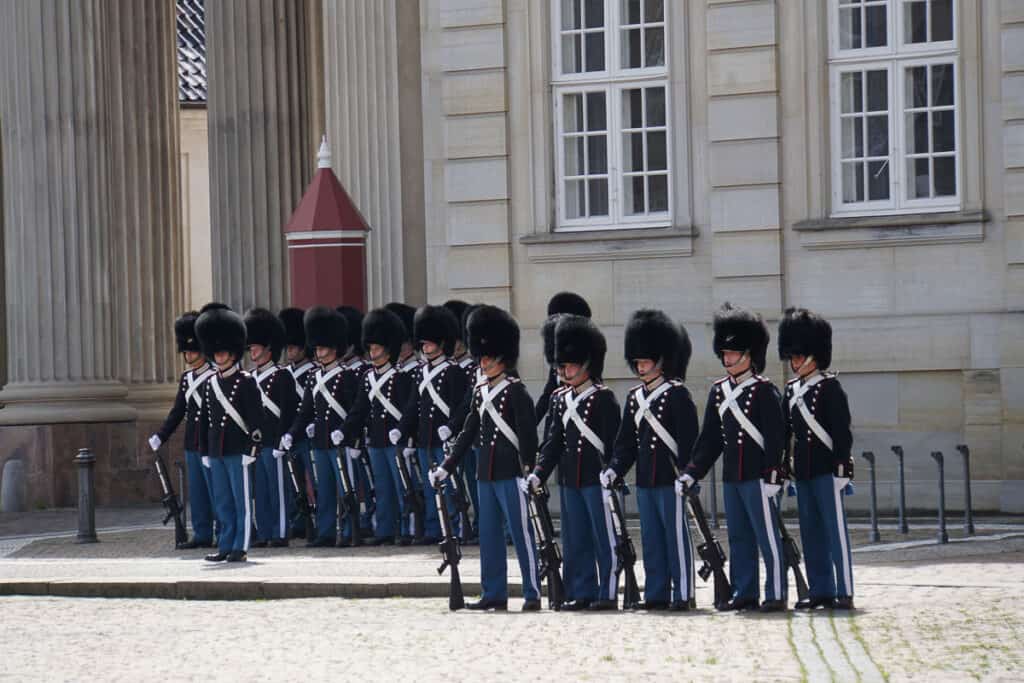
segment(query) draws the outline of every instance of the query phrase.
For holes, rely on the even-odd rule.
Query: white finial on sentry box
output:
[[[323,135],[320,147],[317,156],[317,168],[331,168],[331,155],[327,144],[326,135]]]

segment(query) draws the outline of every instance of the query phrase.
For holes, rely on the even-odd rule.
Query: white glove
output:
[[[311,439],[314,438],[315,430],[315,423],[311,423],[306,426],[305,431],[307,437]]]
[[[526,479],[526,484],[535,491],[539,491],[541,487],[542,483],[539,477],[535,473],[530,473]]]
[[[610,489],[618,477],[617,473],[611,468],[607,468],[598,476],[604,488]]]
[[[209,456],[202,456],[201,459],[201,463],[205,468],[209,469],[211,466],[211,464]]]
[[[340,445],[344,439],[343,431],[337,429],[331,432],[330,436],[332,443],[336,446]]]
[[[416,458],[418,454],[417,448],[403,448],[403,456],[408,459],[412,458]]]
[[[446,425],[441,425],[437,430],[437,434],[442,441],[447,441],[452,437],[452,432],[450,428]]]
[[[155,434],[148,438],[148,443],[152,451],[157,452],[162,444],[162,441],[159,436]]]
[[[850,478],[846,477],[834,477],[834,485],[836,491],[842,491],[850,482]]]
[[[401,431],[397,429],[393,429],[388,432],[388,437],[392,445],[396,445],[401,439]]]
[[[686,485],[681,478],[674,481],[674,487],[676,495],[680,497],[684,497],[686,493]]]
[[[272,450],[272,454],[275,459],[279,459],[283,456],[285,455],[285,451],[277,449],[273,449],[275,450]]]
[[[287,451],[291,450],[293,445],[293,440],[291,434],[284,434],[281,439],[279,445],[280,450]]]
[[[361,454],[361,450],[357,448],[346,448],[346,453],[347,457],[353,461],[359,460]]]
[[[516,477],[516,483],[521,492],[528,495],[530,494],[529,485],[527,482],[527,480],[521,477]]]
[[[251,455],[243,454],[241,461],[243,467],[247,466],[255,462],[256,458]]]
[[[687,473],[684,473],[679,479],[683,485],[687,488],[695,485],[696,481],[694,477]]]
[[[771,484],[766,482],[762,482],[762,490],[765,495],[769,497],[773,497],[777,495],[781,489],[781,484]]]
[[[436,486],[437,483],[445,480],[450,474],[442,467],[438,467],[428,473],[428,478],[432,486]]]

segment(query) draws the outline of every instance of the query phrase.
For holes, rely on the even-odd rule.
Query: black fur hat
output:
[[[635,360],[646,359],[661,362],[665,373],[671,376],[673,365],[680,346],[679,329],[663,311],[654,309],[639,309],[632,314],[625,328],[624,353],[627,364],[635,371]]]
[[[678,324],[679,344],[673,357],[670,366],[666,373],[670,378],[686,381],[688,367],[692,354],[692,344],[688,333],[684,325]]]
[[[549,315],[541,325],[540,332],[542,338],[543,352],[546,363],[551,366],[555,365],[555,331],[559,320],[568,314],[561,313],[557,314]]]
[[[285,344],[289,346],[293,346],[306,347],[305,331],[303,322],[304,312],[301,308],[290,307],[281,310],[278,315],[285,329]]]
[[[713,346],[714,353],[721,359],[725,350],[749,352],[755,373],[763,373],[766,362],[766,352],[770,337],[768,330],[760,315],[745,309],[734,307],[727,301],[714,315],[713,324],[714,331]]]
[[[225,304],[218,302],[209,302],[202,307],[199,312],[200,315],[210,310],[223,309],[231,310],[230,307]]]
[[[234,355],[236,360],[241,360],[246,346],[246,327],[242,317],[227,307],[213,307],[200,314],[195,323],[195,331],[203,353],[208,358],[213,359],[216,352],[227,351]]]
[[[257,307],[249,310],[246,314],[244,320],[247,332],[247,344],[259,344],[270,348],[271,357],[274,362],[278,360],[285,345],[286,331],[283,322],[269,310]]]
[[[581,316],[587,318],[592,318],[592,313],[591,308],[585,299],[581,296],[573,292],[563,291],[552,296],[548,303],[547,312],[548,316],[560,313],[566,313]]]
[[[607,342],[599,328],[588,318],[576,315],[564,315],[558,320],[555,330],[555,363],[568,363],[587,364],[590,377],[599,382],[603,376],[604,362],[607,350]]]
[[[443,306],[453,313],[460,330],[462,329],[462,325],[463,317],[467,308],[469,308],[469,304],[464,301],[456,299],[452,299],[445,302]]]
[[[188,351],[192,351],[196,352],[200,351],[200,345],[195,333],[195,322],[199,314],[195,311],[187,311],[175,320],[174,325],[174,330],[178,354]]]
[[[405,326],[399,316],[386,307],[371,310],[363,319],[361,340],[364,348],[368,348],[371,343],[385,346],[388,350],[391,362],[397,362],[401,352],[401,347],[406,338]]]
[[[807,309],[790,307],[785,312],[779,324],[778,337],[778,347],[781,360],[786,360],[796,355],[813,356],[819,369],[824,370],[830,366],[832,353],[832,330],[828,321]]]
[[[507,369],[515,368],[519,354],[520,330],[518,323],[507,311],[492,305],[481,305],[470,314],[467,326],[470,353],[476,361],[485,356],[501,358]]]
[[[343,352],[346,348],[348,337],[347,323],[344,317],[333,309],[322,306],[317,306],[307,310],[303,321],[307,346],[312,349],[319,347],[333,348],[338,352]]]
[[[347,335],[346,348],[353,347],[356,354],[361,354],[365,351],[362,345],[361,334],[363,318],[363,312],[353,306],[343,305],[335,309],[346,319],[347,325]]]
[[[470,304],[464,310],[460,318],[460,328],[463,341],[468,350],[468,343],[469,339],[468,330],[468,324],[469,318],[474,311],[480,307],[480,304]]]
[[[405,339],[402,341],[412,341],[414,333],[414,321],[416,309],[406,304],[398,302],[393,302],[385,305],[386,309],[397,315],[400,320],[405,331]]]
[[[441,346],[445,355],[451,355],[454,351],[455,342],[459,333],[458,321],[450,310],[443,306],[424,305],[415,312],[413,325],[414,331],[413,336],[416,346],[425,341],[430,341]]]

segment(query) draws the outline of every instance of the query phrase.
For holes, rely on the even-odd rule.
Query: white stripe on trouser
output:
[[[775,540],[773,519],[771,505],[768,494],[764,491],[764,483],[760,481],[764,524],[772,557],[773,564],[775,568],[774,575],[774,599],[781,600],[783,596],[781,588],[781,584],[782,578],[785,574],[781,563],[778,549]]]
[[[605,598],[611,600],[617,600],[617,577],[615,552],[616,542],[611,514],[610,505],[602,504],[604,514],[605,528],[608,537],[609,547],[612,554],[612,561],[610,565],[610,571],[608,579],[608,594]],[[602,489],[602,494],[617,495],[617,492],[610,492],[606,489]]]
[[[520,519],[522,527],[523,541],[526,548],[528,558],[530,573],[529,577],[523,577],[525,582],[528,579],[539,597],[540,593],[539,577],[537,577],[537,564],[533,544],[531,540],[530,533],[529,520],[527,507],[528,501],[525,494],[518,487],[514,479],[512,485],[519,497],[520,505]]]
[[[287,506],[285,497],[284,484],[283,466],[280,458],[274,458],[276,465],[278,490],[279,512],[280,538],[287,539],[288,535],[286,526]]]
[[[683,600],[689,600],[692,595],[692,579],[689,564],[686,560],[686,545],[688,537],[684,532],[684,526],[686,522],[684,505],[682,496],[674,496],[676,501],[675,520],[675,527],[678,559],[681,573],[680,580],[680,589]]]
[[[846,586],[847,596],[853,596],[852,570],[849,560],[849,555],[846,536],[845,512],[842,503],[842,488],[837,489],[833,484],[836,518],[837,531],[840,542],[840,560],[842,564],[843,576]]]
[[[249,480],[248,475],[249,466],[243,464],[242,467],[244,505],[245,509],[243,551],[247,552],[249,548],[252,522],[251,514]]]

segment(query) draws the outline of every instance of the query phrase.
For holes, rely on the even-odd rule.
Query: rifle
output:
[[[688,507],[701,536],[701,541],[697,546],[697,552],[703,562],[697,573],[706,582],[714,574],[714,608],[721,610],[732,597],[732,589],[729,579],[724,570],[726,558],[721,546],[711,529],[699,498],[699,487],[695,484],[685,489],[685,495]]]
[[[184,511],[180,499],[174,489],[165,464],[162,457],[158,452],[154,452],[154,460],[163,495],[161,501],[167,512],[161,524],[167,525],[170,520],[174,519],[175,531],[175,548],[178,549],[188,541],[188,535],[183,516]]]
[[[623,487],[622,479],[617,479],[611,490],[604,489],[605,502],[609,509],[616,541],[615,550],[617,562],[616,569],[616,576],[625,573],[623,604],[623,610],[635,609],[639,606],[641,599],[634,568],[637,558],[636,550],[627,530],[627,522],[619,495]]]
[[[462,539],[468,538],[471,532],[469,513],[471,503],[466,491],[466,484],[463,478],[464,470],[457,466],[448,478],[452,492],[454,504],[460,519],[460,534]],[[450,453],[451,442],[444,442],[443,449],[446,460]],[[432,463],[432,470],[437,464]]]
[[[295,497],[296,514],[292,522],[293,526],[297,520],[301,518],[306,532],[306,539],[312,542],[316,537],[316,516],[314,506],[307,495],[304,484],[299,482],[294,463],[295,455],[291,450],[284,455]]]
[[[461,551],[459,539],[455,535],[449,515],[443,490],[444,482],[438,482],[433,485],[435,502],[438,512],[442,533],[442,540],[439,545],[442,557],[442,562],[437,571],[441,576],[446,568],[450,568],[449,609],[455,611],[465,607],[464,595],[458,567],[461,557]],[[431,464],[431,473],[436,469],[436,465]]]
[[[801,552],[795,540],[789,533],[784,524],[781,513],[777,506],[778,500],[770,500],[769,504],[775,521],[778,527],[782,541],[784,561],[787,569],[792,570],[797,588],[798,600],[805,601],[809,599],[809,589],[800,567],[801,557]]]
[[[547,579],[549,609],[559,612],[564,602],[564,585],[560,572],[562,557],[556,541],[553,523],[547,504],[550,496],[547,487],[542,484],[538,491],[530,487],[527,494],[529,515],[537,541],[539,561],[539,574]]]
[[[342,516],[347,517],[349,521],[351,537],[353,547],[362,545],[360,514],[360,508],[357,491],[352,481],[348,467],[348,459],[343,446],[337,446],[335,456],[339,471],[339,483],[341,490],[341,500]]]
[[[414,477],[401,447],[396,447],[394,455],[402,486],[404,506],[412,518],[413,534],[418,538],[422,537],[424,533],[423,521],[425,512],[425,505],[423,488],[419,483],[419,479]]]
[[[364,492],[364,498],[365,514],[372,515],[376,509],[376,502],[375,481],[372,468],[367,451],[361,447],[360,451],[359,462],[365,475],[363,480],[368,488]]]

